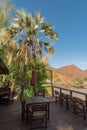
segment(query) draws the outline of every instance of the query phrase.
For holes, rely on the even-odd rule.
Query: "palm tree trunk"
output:
[[[24,89],[25,85],[26,73],[27,65],[26,67],[26,62],[24,62],[23,70],[22,81],[21,90],[21,94],[20,98],[23,98],[24,96]]]

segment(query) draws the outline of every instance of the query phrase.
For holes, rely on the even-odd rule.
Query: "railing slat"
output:
[[[68,91],[71,97],[73,96],[73,93],[80,94],[85,96],[85,100],[87,101],[87,93],[77,91],[69,89],[57,87],[58,86],[53,86],[54,90],[56,88],[57,90],[58,88],[61,94],[63,90]]]

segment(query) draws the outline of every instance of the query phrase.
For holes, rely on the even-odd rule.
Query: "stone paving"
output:
[[[73,113],[69,111],[65,108],[54,102],[51,102],[50,105],[50,120],[48,122],[48,126],[46,130],[87,130],[87,120],[84,120],[78,116]],[[30,130],[29,126],[30,125],[25,123],[27,122],[22,122],[21,119],[21,105],[19,100],[15,100],[13,104],[5,105],[0,105],[0,130]],[[36,130],[44,130],[46,129],[41,128]]]

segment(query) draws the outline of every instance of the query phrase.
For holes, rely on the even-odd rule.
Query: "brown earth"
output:
[[[72,80],[76,79],[77,78],[86,78],[87,76],[87,70],[82,70],[76,66],[74,65],[68,65],[70,66],[65,66],[61,68],[55,69],[56,68],[52,69],[53,71],[53,82],[57,83],[61,83],[65,84],[69,83],[70,84]]]

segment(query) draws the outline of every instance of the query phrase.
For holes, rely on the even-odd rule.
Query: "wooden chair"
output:
[[[74,96],[75,104],[75,113],[80,116],[83,117],[84,121],[86,118],[86,108],[85,101],[79,98],[75,97]]]
[[[47,128],[47,117],[48,119],[47,114],[47,110],[48,108],[46,103],[43,103],[41,104],[27,105],[27,115],[28,117],[27,118],[30,124],[31,130],[35,128],[35,129],[38,128]]]
[[[67,102],[67,109],[75,113],[75,102],[74,97],[69,96],[71,95],[66,94]]]
[[[67,109],[67,98],[65,93],[61,93],[61,105],[66,107]]]

